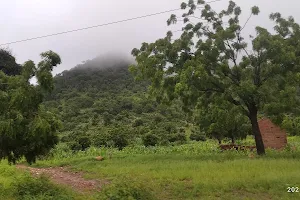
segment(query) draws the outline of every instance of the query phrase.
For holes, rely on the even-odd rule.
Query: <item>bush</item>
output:
[[[91,140],[87,137],[82,137],[78,139],[79,146],[80,144],[81,146],[81,150],[85,150],[91,146]]]
[[[25,200],[39,199],[48,200],[54,200],[58,199],[62,200],[66,200],[75,199],[69,195],[67,191],[55,185],[49,181],[47,177],[43,176],[42,176],[38,178],[34,178],[29,175],[27,175],[20,178],[18,178],[12,186],[13,187],[14,195],[18,198],[16,199]]]
[[[121,150],[129,144],[128,140],[129,136],[128,134],[128,130],[124,130],[126,129],[123,127],[121,128],[115,128],[110,130],[109,133],[110,141],[112,141],[115,147],[116,147],[120,150]]]
[[[79,151],[82,150],[82,147],[78,142],[74,141],[73,142],[69,142],[68,144],[71,150],[75,151]]]
[[[49,154],[48,157],[45,158],[48,159],[56,157],[62,158],[67,157],[69,157],[67,156],[73,153],[69,145],[70,144],[64,143],[59,143],[59,144],[55,146],[56,147],[52,149]]]
[[[136,127],[141,126],[144,124],[143,120],[139,118],[140,119],[137,119],[133,122],[132,127]]]
[[[186,136],[185,133],[179,132],[180,133],[175,133],[171,134],[169,138],[169,142],[174,142],[185,143],[187,139],[186,140]]]
[[[67,136],[63,136],[60,140],[60,142],[68,142],[69,141],[69,137]]]
[[[200,132],[195,132],[191,133],[191,134],[189,138],[192,140],[197,141],[206,141],[206,138],[204,134]]]
[[[95,134],[94,134],[92,138],[93,142],[92,142],[94,146],[99,147],[103,146],[107,146],[107,143],[109,139],[109,136],[107,132],[105,131],[100,131],[99,133]]]
[[[156,146],[154,145],[158,144],[159,139],[160,138],[155,135],[156,134],[151,133],[146,134],[142,139],[143,139],[143,144],[146,146]]]

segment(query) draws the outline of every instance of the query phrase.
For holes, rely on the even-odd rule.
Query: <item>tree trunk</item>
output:
[[[231,140],[232,144],[235,144],[235,140],[234,137],[231,137]]]
[[[258,123],[257,112],[258,112],[256,106],[252,106],[250,110],[249,108],[249,118],[251,122],[252,128],[252,132],[255,138],[255,140],[257,152],[258,155],[264,155],[265,153],[265,149],[261,134]]]

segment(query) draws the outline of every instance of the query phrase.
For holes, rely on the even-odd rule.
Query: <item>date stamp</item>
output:
[[[299,193],[299,187],[287,187],[287,192],[290,193]]]

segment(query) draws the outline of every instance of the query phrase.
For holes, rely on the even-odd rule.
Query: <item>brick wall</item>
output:
[[[265,148],[281,149],[285,147],[287,144],[287,136],[286,132],[279,127],[272,123],[270,119],[265,118],[258,121],[260,130],[261,132]]]

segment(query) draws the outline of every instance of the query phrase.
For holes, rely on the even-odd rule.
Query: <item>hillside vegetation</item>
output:
[[[100,61],[96,59],[77,66],[70,70],[57,75],[54,80],[55,85],[55,89],[44,104],[50,110],[57,114],[61,120],[63,125],[61,136],[61,141],[68,143],[73,150],[83,150],[91,145],[94,146],[108,146],[117,147],[121,149],[130,144],[136,144],[154,145],[158,144],[165,145],[171,143],[182,143],[186,141],[185,131],[187,123],[185,115],[176,104],[170,107],[166,105],[159,104],[147,95],[148,82],[136,82],[128,70],[129,62],[118,58]]]

